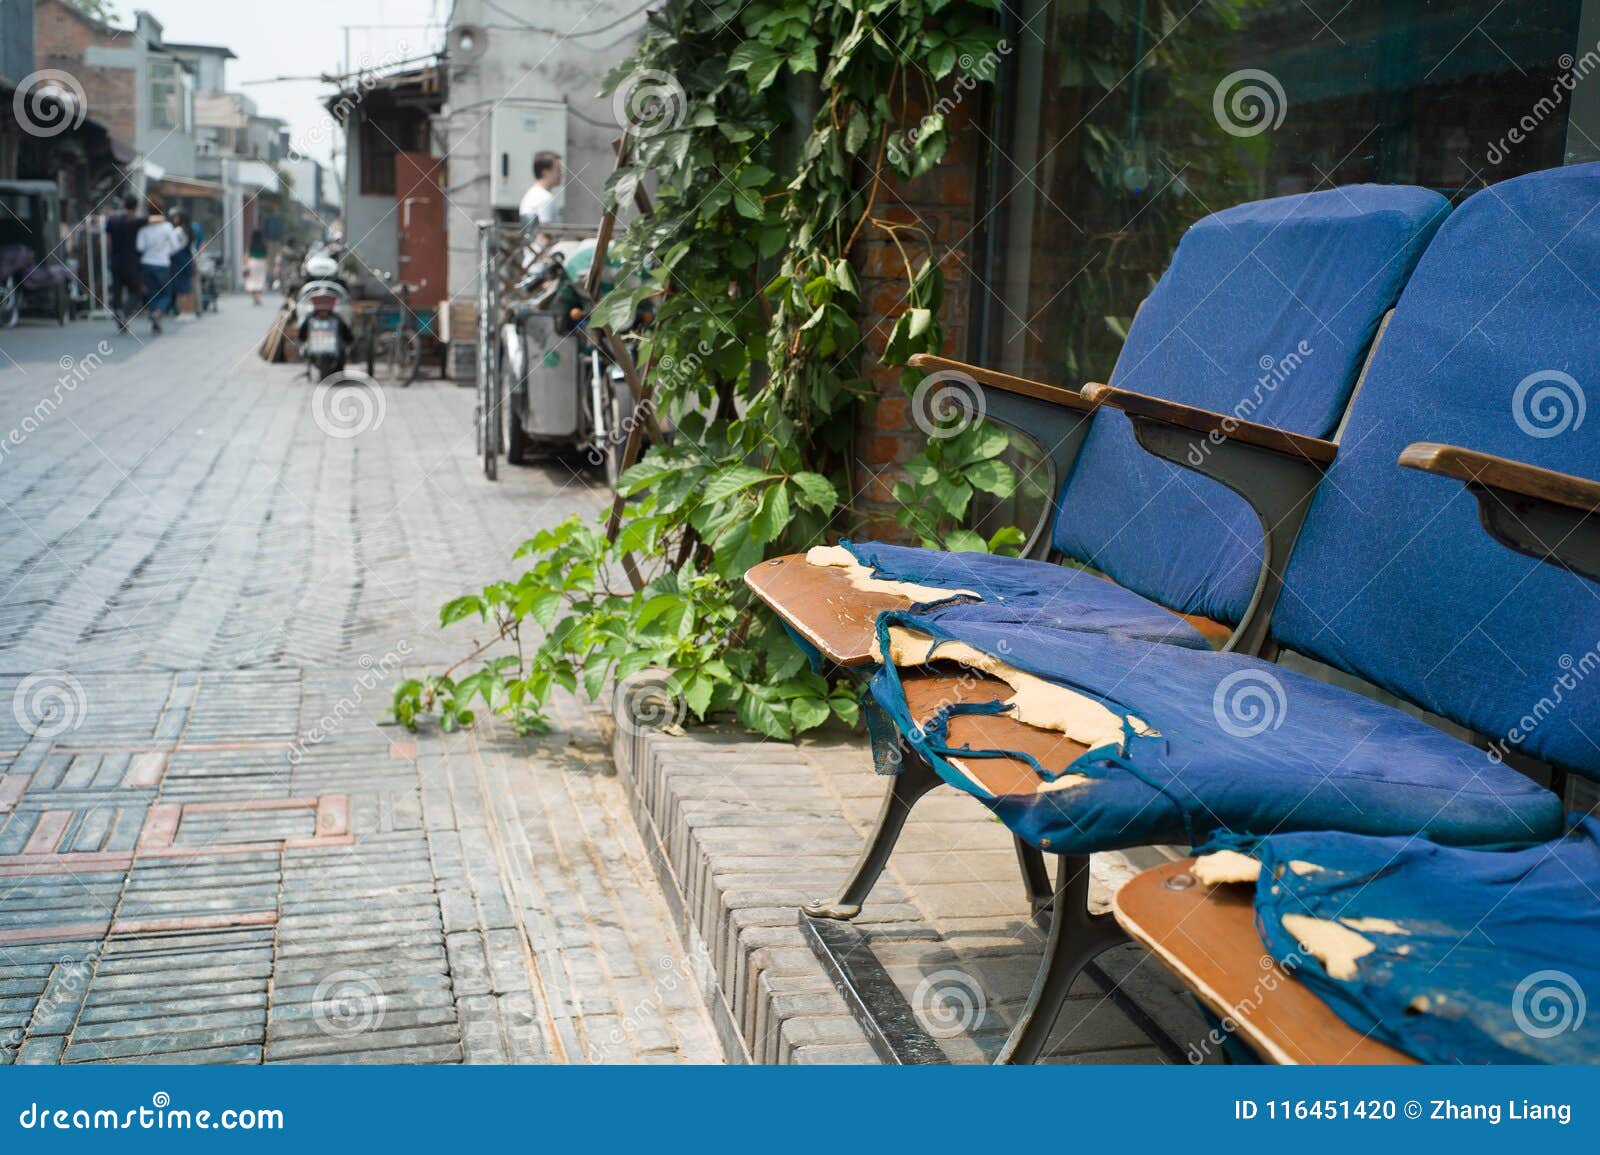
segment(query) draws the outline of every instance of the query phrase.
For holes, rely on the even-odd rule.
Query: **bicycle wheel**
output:
[[[418,334],[389,330],[377,335],[373,358],[375,375],[380,382],[402,387],[409,386],[419,375],[421,356],[421,341]]]

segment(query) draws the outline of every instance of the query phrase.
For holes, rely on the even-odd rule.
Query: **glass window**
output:
[[[1019,0],[1011,6],[999,151],[1003,165],[994,210],[995,245],[977,325],[984,360],[1030,376],[1074,382],[1106,378],[1134,312],[1161,272],[1184,228],[1203,215],[1243,201],[1364,181],[1425,184],[1454,197],[1518,173],[1560,165],[1578,134],[1583,76],[1600,70],[1591,10],[1579,51],[1584,4],[1576,0],[1216,0],[1196,5],[1149,0]]]
[[[151,126],[157,129],[180,130],[185,126],[185,91],[179,77],[179,66],[174,60],[151,59],[148,66],[151,119]]]

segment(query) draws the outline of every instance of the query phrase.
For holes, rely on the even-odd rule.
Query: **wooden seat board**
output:
[[[1027,753],[1045,766],[1060,770],[1088,749],[1058,732],[1040,729],[1001,715],[964,714],[950,718],[947,730],[949,746],[969,746],[975,749],[1003,749]],[[909,711],[919,725],[931,720],[943,707],[957,703],[1003,701],[1011,696],[1011,688],[1004,682],[951,663],[938,663],[932,668],[902,671],[901,679]],[[961,768],[995,795],[1035,793],[1043,781],[1029,763],[1019,758],[954,758]]]
[[[908,610],[913,604],[909,598],[897,595],[862,591],[852,585],[844,568],[809,564],[802,553],[769,560],[751,568],[745,575],[746,584],[788,624],[832,662],[847,669],[872,665],[876,617],[886,610]],[[1199,615],[1180,615],[1214,646],[1221,646],[1231,636],[1232,628]]]
[[[1413,1064],[1416,1060],[1348,1026],[1306,986],[1298,982],[1267,954],[1255,926],[1252,885],[1207,886],[1196,881],[1185,887],[1169,887],[1168,880],[1189,875],[1194,859],[1188,858],[1147,870],[1120,888],[1113,903],[1119,924],[1193,990],[1215,1014],[1236,1024],[1237,1034],[1270,1061],[1286,1064],[1360,1065],[1365,1064]]]

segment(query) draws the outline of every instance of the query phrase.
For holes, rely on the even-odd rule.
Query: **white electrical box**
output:
[[[491,151],[491,199],[494,208],[515,210],[533,182],[532,164],[535,153],[546,149],[565,156],[567,151],[567,109],[565,103],[527,100],[508,100],[497,105],[491,115],[490,133]]]

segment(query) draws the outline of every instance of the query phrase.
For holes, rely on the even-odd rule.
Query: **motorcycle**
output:
[[[307,257],[302,266],[305,279],[298,290],[294,318],[298,343],[313,381],[319,381],[344,370],[354,340],[354,312],[349,290],[340,277],[338,261],[328,254],[319,252]]]
[[[625,375],[590,333],[586,323],[593,304],[582,287],[596,245],[593,238],[557,242],[535,256],[517,285],[518,299],[503,309],[498,335],[497,388],[505,403],[508,462],[526,464],[535,453],[577,448],[594,465],[603,467],[608,485],[615,486],[635,406]],[[648,322],[649,313],[641,309],[633,325]],[[612,287],[602,279],[602,292]]]

